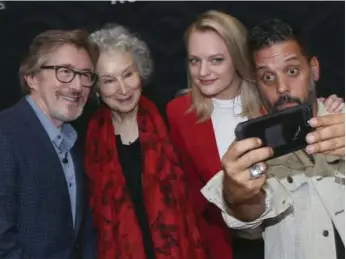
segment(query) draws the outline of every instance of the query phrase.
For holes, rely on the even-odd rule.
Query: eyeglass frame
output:
[[[73,81],[75,79],[76,75],[79,75],[80,78],[83,74],[90,73],[95,78],[91,85],[89,86],[85,85],[81,83],[83,87],[90,88],[92,88],[95,84],[98,79],[98,75],[95,73],[87,71],[84,72],[78,71],[75,70],[70,67],[62,65],[43,65],[39,68],[42,69],[51,69],[55,70],[55,76],[58,81],[62,83],[69,83]],[[67,69],[72,71],[73,73],[73,77],[68,81],[63,81],[58,78],[58,70],[62,68]]]

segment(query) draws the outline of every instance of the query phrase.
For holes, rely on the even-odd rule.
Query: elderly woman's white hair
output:
[[[151,57],[149,49],[146,43],[137,36],[133,34],[127,29],[123,26],[114,23],[112,24],[108,24],[101,29],[94,32],[90,35],[90,40],[98,46],[100,54],[106,52],[122,51],[131,53],[138,69],[140,75],[142,79],[145,83],[149,80],[153,71],[153,61]]]

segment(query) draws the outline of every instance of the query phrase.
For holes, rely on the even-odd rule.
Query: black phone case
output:
[[[274,125],[270,122],[280,117],[284,118],[285,116],[290,117],[289,115],[302,113],[306,128],[306,134],[314,130],[309,126],[308,121],[312,118],[313,114],[311,105],[303,104],[297,106],[290,108],[268,115],[246,121],[238,124],[235,130],[235,134],[237,141],[245,139],[251,137],[259,137],[255,134],[252,136],[245,136],[246,129],[249,127],[259,127],[259,125],[264,123],[268,120],[267,126]],[[302,149],[306,147],[307,143],[305,141],[293,146],[288,143],[288,144],[279,148],[274,148],[274,156],[270,159],[277,157]]]

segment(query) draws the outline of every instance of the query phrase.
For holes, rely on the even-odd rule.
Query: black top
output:
[[[149,225],[145,206],[143,200],[142,177],[142,160],[140,143],[139,138],[134,142],[129,145],[122,144],[121,140],[120,135],[116,135],[117,148],[119,156],[119,160],[126,180],[127,186],[131,196],[138,222],[142,232],[143,243],[146,255],[148,259],[155,259],[155,254]]]
[[[334,225],[333,223],[334,232],[335,236],[335,241],[336,249],[337,259],[345,259],[345,247],[339,234]]]

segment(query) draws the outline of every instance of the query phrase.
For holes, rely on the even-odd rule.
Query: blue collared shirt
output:
[[[67,184],[70,198],[72,215],[73,219],[73,224],[75,223],[76,201],[76,189],[75,170],[72,158],[70,151],[75,143],[77,138],[77,133],[70,124],[63,124],[62,128],[57,128],[54,124],[41,110],[30,96],[26,96],[26,101],[30,104],[48,135],[56,151],[62,166]]]

